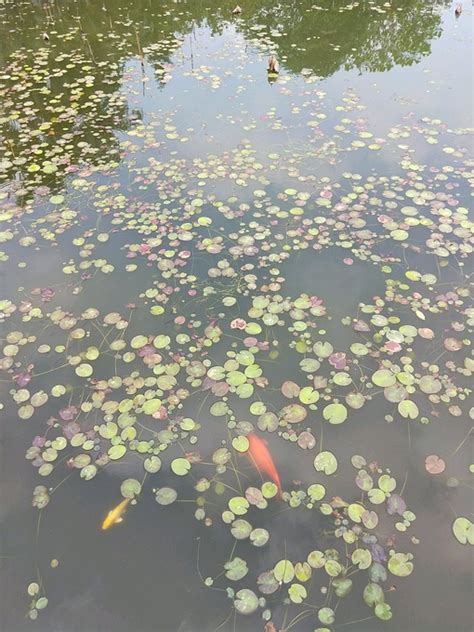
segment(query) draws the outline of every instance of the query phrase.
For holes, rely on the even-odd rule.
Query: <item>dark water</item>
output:
[[[394,1],[244,2],[241,15],[231,16],[232,3],[128,0],[34,2],[0,2],[1,487],[1,630],[210,632],[214,630],[465,632],[473,629],[472,606],[472,370],[470,344],[474,314],[469,296],[473,237],[469,216],[472,181],[472,7],[464,1],[460,17],[449,2]],[[281,480],[284,497],[262,500],[260,488],[270,478],[240,452],[250,431],[265,440]],[[315,550],[324,551],[325,565],[287,579],[269,595],[259,590],[257,577],[285,559],[291,568]],[[261,547],[233,537],[230,522],[242,518],[271,536]],[[108,511],[135,494],[120,523],[102,531]],[[226,578],[224,564],[237,556],[249,566],[242,579]],[[327,450],[337,458],[337,471],[326,475],[313,461]],[[174,489],[178,499],[166,506],[155,501],[156,489]],[[245,496],[252,506],[231,517],[228,502]],[[362,487],[360,469],[372,477],[381,499]],[[266,74],[269,54],[279,58],[280,75]],[[324,484],[325,498],[310,499],[311,484]],[[250,614],[238,613],[241,589],[246,598]],[[227,446],[229,462],[219,467],[219,449]],[[353,582],[349,595],[337,594],[347,577]],[[373,603],[362,595],[366,586],[379,596]],[[148,460],[159,455],[161,469],[154,471]],[[181,473],[182,458],[192,465],[187,476]],[[357,515],[357,504],[377,515]],[[359,548],[367,563],[351,556]]]

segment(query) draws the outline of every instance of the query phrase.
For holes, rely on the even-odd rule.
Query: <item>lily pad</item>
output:
[[[330,423],[335,425],[343,423],[347,418],[348,413],[346,407],[342,404],[337,403],[333,403],[326,406],[323,411],[323,417]]]
[[[467,544],[474,545],[474,525],[468,518],[464,517],[459,517],[454,520],[452,527],[452,530],[454,535],[458,541],[462,544]]]
[[[158,504],[163,505],[169,505],[173,503],[177,498],[177,492],[172,488],[167,487],[163,487],[156,490],[155,495],[155,499]]]
[[[249,615],[253,613],[257,610],[259,603],[258,598],[252,590],[248,589],[240,589],[236,594],[234,602],[234,606],[236,610],[239,614]]]
[[[276,580],[284,583],[288,583],[292,581],[295,575],[294,566],[290,560],[283,559],[276,563],[273,569],[273,574]]]
[[[314,460],[314,466],[317,472],[323,471],[327,476],[333,474],[336,472],[338,465],[337,460],[333,453],[328,451],[323,451],[316,456]]]
[[[236,557],[229,561],[224,564],[225,576],[229,579],[233,581],[238,581],[247,575],[248,571],[248,566],[245,560],[239,557]]]
[[[171,462],[171,471],[178,476],[184,476],[188,474],[191,469],[191,464],[188,460],[184,458],[178,457]]]

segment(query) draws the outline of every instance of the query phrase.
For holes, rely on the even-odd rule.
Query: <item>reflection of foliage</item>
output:
[[[275,4],[255,3],[255,7],[247,7],[250,17],[247,22],[247,14],[243,19],[245,33],[251,34],[250,28],[258,24],[264,25],[288,68],[297,73],[306,67],[322,77],[332,74],[341,67],[383,72],[396,64],[405,65],[413,64],[430,51],[429,41],[441,33],[440,17],[438,7],[447,3],[443,0],[429,3],[421,1],[416,2],[396,1],[388,9],[380,3],[380,8],[372,4],[360,3],[356,6],[343,2],[325,2],[317,8],[311,0],[306,0],[289,5],[285,3]],[[279,34],[275,39],[271,33]]]
[[[70,11],[56,3],[40,7],[26,2],[3,6],[1,10],[16,36],[11,38],[8,29],[2,39],[2,58],[15,54],[7,66],[2,91],[4,110],[2,152],[7,159],[3,169],[5,177],[12,179],[15,174],[33,185],[37,178],[31,165],[22,164],[21,155],[37,154],[39,166],[50,176],[49,187],[60,188],[65,167],[85,159],[95,165],[119,160],[119,146],[113,130],[127,130],[137,117],[128,115],[126,102],[112,96],[118,89],[126,58],[144,51],[147,59],[156,69],[158,81],[165,81],[166,67],[177,44],[175,32],[187,33],[198,24],[208,25],[213,32],[220,32],[230,18],[228,8],[216,7],[209,11],[207,2],[194,2],[176,15],[168,4],[152,7],[144,0],[131,3],[125,11],[121,0],[106,0],[104,4],[87,2],[79,15],[77,4],[66,3]],[[429,51],[429,40],[440,34],[439,3],[407,2],[400,0],[389,8],[328,3],[317,9],[308,0],[292,4],[261,2],[248,2],[240,19],[234,21],[235,28],[267,49],[276,47],[287,68],[298,73],[305,67],[324,77],[341,67],[375,71],[387,70],[394,64],[412,64]],[[46,47],[40,33],[54,28],[57,33]],[[38,126],[32,135],[26,136],[27,119],[33,117]],[[100,100],[91,101],[92,85],[87,82],[93,73],[93,91],[101,91]],[[35,54],[14,53],[18,48],[18,39]],[[22,104],[29,100],[35,103],[25,113]],[[72,145],[75,149],[59,151],[58,146]]]

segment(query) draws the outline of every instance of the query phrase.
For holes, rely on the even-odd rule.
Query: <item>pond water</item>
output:
[[[1,630],[46,632],[379,631],[472,631],[473,433],[471,337],[474,311],[469,299],[474,228],[469,219],[472,180],[472,7],[465,1],[459,16],[450,2],[306,0],[291,3],[243,0],[241,13],[232,15],[233,3],[168,0],[3,0],[0,4],[1,505]],[[269,54],[279,59],[279,73],[267,73]]]

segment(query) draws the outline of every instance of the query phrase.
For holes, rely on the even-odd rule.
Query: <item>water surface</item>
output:
[[[472,629],[472,430],[470,341],[474,314],[469,298],[473,226],[469,219],[472,178],[472,10],[467,2],[458,18],[450,2],[394,1],[246,2],[236,17],[229,2],[126,0],[33,2],[6,0],[0,4],[0,172],[2,479],[1,625],[3,631],[174,631],[467,631]],[[282,482],[282,499],[247,453],[249,432],[265,441]],[[104,517],[125,498],[132,498],[121,523],[102,531]],[[267,74],[268,55],[278,56],[280,75]]]

